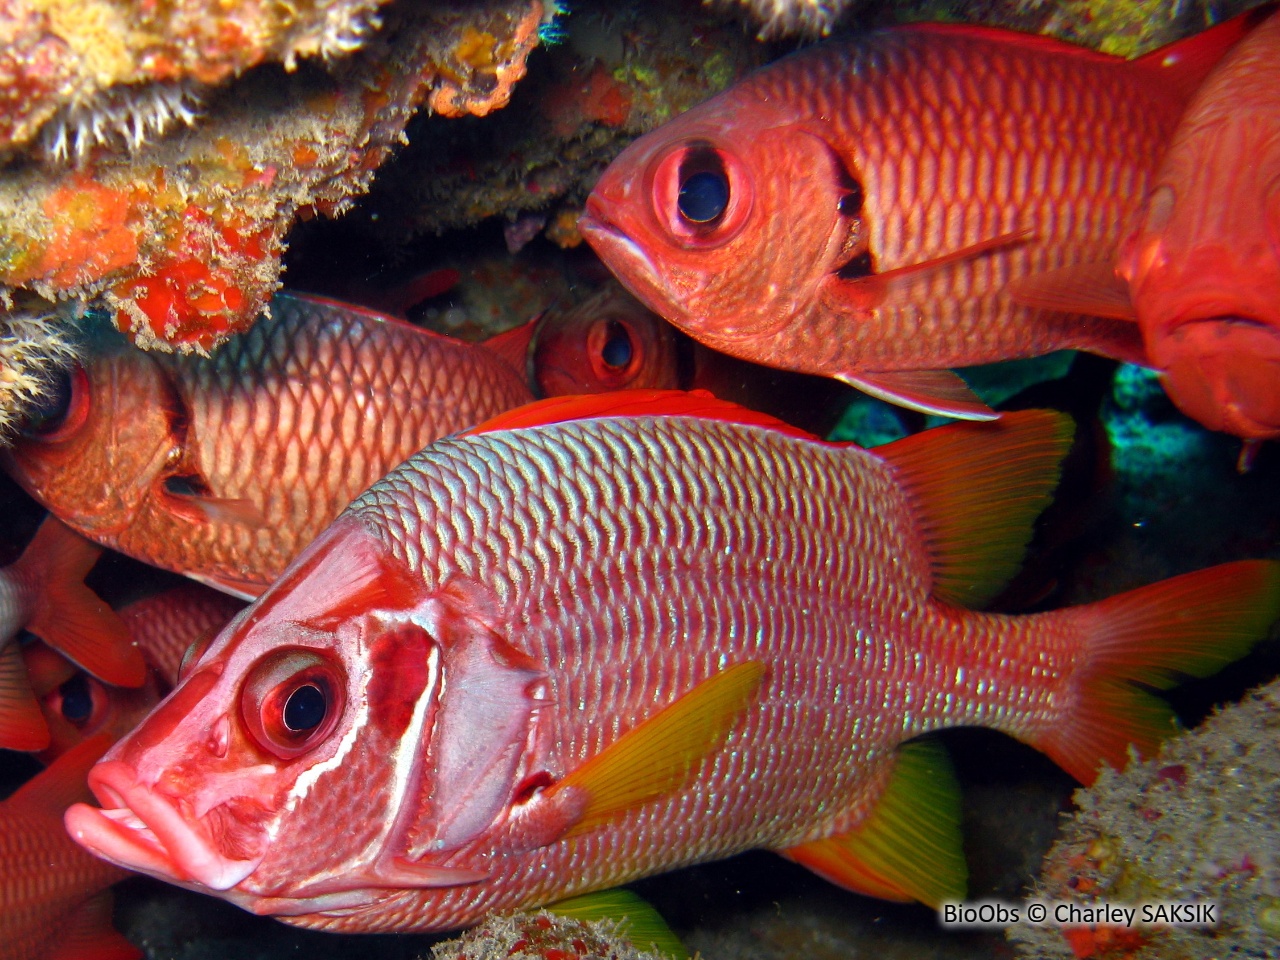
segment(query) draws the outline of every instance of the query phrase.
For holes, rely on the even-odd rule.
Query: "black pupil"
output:
[[[327,700],[324,692],[315,684],[307,684],[299,687],[291,693],[284,707],[283,718],[285,725],[290,731],[299,732],[312,730],[324,720],[327,708]]]
[[[61,712],[64,718],[71,723],[77,725],[82,724],[88,720],[92,713],[92,695],[89,689],[87,681],[84,675],[77,675],[60,686],[59,691],[61,702]]]
[[[601,353],[603,362],[612,369],[620,369],[625,367],[631,362],[633,355],[633,346],[628,332],[625,326],[616,321],[610,321],[607,330],[607,337]]]
[[[31,433],[44,433],[53,431],[63,424],[69,411],[72,397],[72,387],[71,374],[65,370],[60,370],[53,373],[28,408],[26,428]]]
[[[723,215],[729,200],[729,186],[727,178],[721,171],[702,171],[690,175],[681,182],[677,203],[680,213],[685,219],[694,223],[708,223]]]

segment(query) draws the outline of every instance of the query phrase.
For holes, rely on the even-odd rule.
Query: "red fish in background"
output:
[[[29,644],[22,650],[26,668],[51,735],[51,744],[36,757],[47,765],[75,745],[92,736],[105,733],[113,742],[134,728],[175,685],[182,657],[197,643],[213,638],[244,605],[242,601],[192,582],[133,602],[117,611],[148,664],[147,681],[140,687],[131,689],[104,684],[42,643]]]
[[[1145,193],[1159,157],[1189,98],[1208,70],[1259,18],[1249,14],[1131,62],[1038,36],[974,26],[915,24],[811,47],[773,64],[634,142],[606,169],[589,198],[579,229],[612,271],[643,302],[707,346],[758,363],[837,378],[880,398],[930,413],[981,419],[995,416],[948,368],[1038,355],[1069,347],[1139,362],[1146,357],[1131,323],[1028,309],[1009,298],[1008,281],[1034,272],[1112,257],[1123,223]]]
[[[489,911],[531,906],[754,847],[774,848],[853,891],[937,904],[965,893],[958,790],[936,743],[913,738],[948,726],[986,724],[1037,746],[1086,783],[1104,762],[1123,766],[1132,744],[1145,754],[1176,728],[1172,712],[1148,691],[1213,671],[1245,651],[1280,611],[1280,563],[1244,561],[1190,574],[1091,604],[1025,617],[973,612],[1013,573],[1071,436],[1067,418],[1045,411],[1012,412],[995,424],[950,424],[872,451],[819,441],[771,418],[701,395],[634,391],[541,401],[423,450],[370,488],[240,617],[188,664],[175,692],[89,775],[102,810],[79,804],[67,812],[68,829],[83,845],[115,862],[301,926],[348,932],[430,930],[470,924]]]
[[[89,360],[70,377],[61,406],[27,428],[0,461],[31,494],[80,533],[118,551],[246,598],[254,596],[355,496],[394,465],[434,440],[531,399],[519,374],[491,350],[420,330],[402,321],[344,303],[296,294],[280,294],[273,300],[272,315],[222,346],[212,358],[143,353],[117,338],[96,347]]]
[[[16,563],[0,570],[0,748],[24,751],[40,750],[48,745],[50,735],[33,693],[15,636],[23,629],[35,634],[99,678],[123,686],[136,687],[144,682],[145,668],[141,654],[132,644],[127,629],[109,607],[82,582],[102,551],[51,516],[46,518]]]
[[[1014,287],[1016,297],[1034,306],[1137,320],[1151,361],[1175,405],[1207,427],[1244,438],[1243,465],[1257,442],[1280,436],[1280,14],[1274,14],[1223,59],[1190,103],[1115,261],[1081,265],[1026,279]]]
[[[111,927],[111,898],[108,887],[129,875],[124,871],[86,853],[66,834],[62,812],[71,804],[88,796],[85,774],[110,743],[107,737],[101,736],[80,743],[24,785],[0,805],[0,939],[5,960],[133,960],[143,955]]]

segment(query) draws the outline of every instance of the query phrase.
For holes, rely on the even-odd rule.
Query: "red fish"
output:
[[[63,824],[63,810],[86,795],[85,774],[108,745],[107,737],[95,737],[77,746],[27,783],[0,805],[0,940],[6,960],[134,960],[143,954],[112,929],[109,886],[128,876],[123,870],[87,854],[68,837]]]
[[[1026,279],[1013,289],[1018,298],[1032,305],[1137,320],[1149,355],[1175,405],[1205,426],[1244,438],[1247,458],[1251,444],[1280,436],[1280,14],[1274,14],[1224,58],[1192,100],[1123,243],[1116,263],[1085,264]]]
[[[100,555],[100,548],[76,534],[53,517],[46,517],[30,544],[15,564],[0,570],[0,748],[28,751],[44,749],[49,743],[50,734],[32,692],[19,646],[13,639],[23,629],[35,634],[95,675],[112,683],[133,687],[143,684],[145,667],[139,651],[133,647],[127,629],[107,605],[82,582]]]
[[[73,837],[108,860],[300,925],[337,931],[431,930],[469,924],[491,910],[530,906],[758,846],[778,850],[853,890],[934,904],[964,894],[957,788],[936,743],[913,738],[947,726],[988,725],[1037,746],[1086,783],[1103,762],[1123,766],[1131,743],[1147,755],[1175,726],[1171,710],[1147,691],[1214,670],[1242,653],[1280,612],[1280,563],[1250,560],[1201,571],[1085,606],[1023,617],[972,612],[1012,574],[1071,435],[1067,418],[1043,410],[1009,414],[995,424],[952,424],[873,451],[823,442],[765,416],[705,396],[642,391],[543,401],[423,450],[365,492],[258,601],[187,664],[177,690],[90,773],[102,809],[78,804],[66,816]]]
[[[588,199],[579,229],[609,267],[640,300],[700,341],[718,350],[766,365],[835,377],[878,397],[927,412],[978,419],[996,416],[948,369],[1077,348],[1137,362],[1146,359],[1131,323],[1027,309],[1008,297],[1008,281],[1026,274],[1113,255],[1122,225],[1146,190],[1156,163],[1190,95],[1208,70],[1256,20],[1248,15],[1132,62],[1033,35],[972,26],[916,24],[811,47],[757,72],[723,93],[635,141],[609,166]]]
[[[104,733],[113,742],[134,728],[176,683],[180,662],[192,645],[219,632],[244,605],[242,601],[194,583],[173,588],[122,607],[117,613],[148,663],[147,680],[138,688],[125,688],[106,684],[71,664],[53,650],[41,643],[29,644],[23,650],[24,661],[52,740],[36,758],[47,764],[89,737]]]
[[[273,300],[272,315],[220,348],[213,358],[146,354],[117,341],[100,349],[69,381],[63,404],[44,421],[32,424],[2,458],[6,467],[29,492],[83,535],[150,564],[178,572],[244,598],[255,596],[351,499],[390,468],[437,437],[454,432],[531,399],[518,373],[492,351],[417,329],[404,322],[339,302],[285,293]]]

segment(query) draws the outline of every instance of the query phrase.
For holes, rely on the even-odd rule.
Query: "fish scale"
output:
[[[93,770],[89,783],[108,811],[77,805],[66,816],[72,836],[105,858],[304,927],[367,932],[438,930],[474,922],[490,911],[532,906],[755,847],[774,849],[857,891],[932,902],[964,895],[958,800],[944,761],[916,736],[950,726],[984,724],[1038,745],[1084,781],[1172,731],[1172,716],[1126,680],[1163,690],[1175,670],[1200,676],[1243,652],[1280,610],[1280,566],[1264,562],[1232,564],[1065,611],[1016,617],[965,610],[948,598],[981,599],[1010,574],[1069,440],[1064,418],[1041,410],[1010,414],[998,424],[941,428],[873,452],[829,443],[706,396],[647,391],[535,404],[424,449],[371,487],[192,663],[175,693]],[[301,689],[323,702],[322,719],[291,726],[286,705]],[[351,830],[335,835],[329,825],[356,812]],[[844,868],[842,847],[864,868]],[[974,548],[985,533],[997,546]]]

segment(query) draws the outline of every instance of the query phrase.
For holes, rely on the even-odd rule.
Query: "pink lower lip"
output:
[[[122,867],[184,885],[193,883],[210,890],[225,891],[239,884],[256,869],[259,861],[230,860],[218,853],[168,798],[139,783],[132,768],[120,761],[104,761],[91,770],[88,784],[105,808],[100,810],[85,804],[75,804],[66,812],[65,821],[70,836],[91,852]]]

